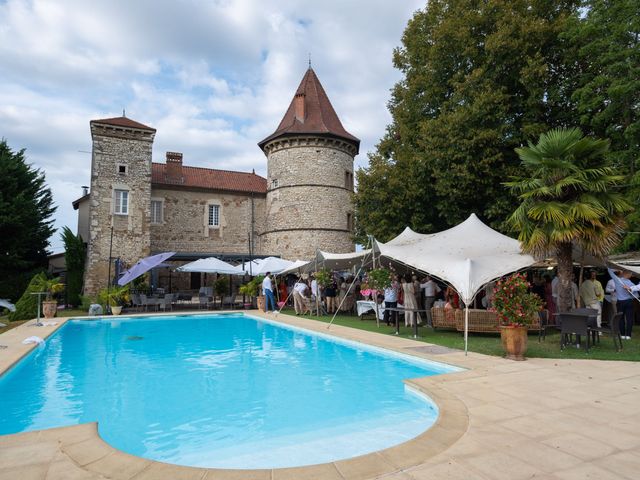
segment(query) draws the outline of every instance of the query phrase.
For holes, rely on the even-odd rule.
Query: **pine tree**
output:
[[[83,279],[86,256],[86,248],[84,242],[80,236],[74,234],[69,228],[65,226],[61,234],[65,249],[66,279],[66,303],[73,306],[80,305],[80,295],[82,291]]]
[[[0,143],[0,297],[16,300],[20,296],[34,273],[47,267],[47,250],[50,237],[54,231],[52,216],[56,209],[53,203],[51,191],[46,185],[44,173],[25,162],[24,150],[13,152],[3,138]]]

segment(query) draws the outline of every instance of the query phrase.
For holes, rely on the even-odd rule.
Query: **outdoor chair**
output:
[[[211,298],[208,296],[203,294],[199,294],[198,299],[199,297],[199,308],[204,309],[208,309],[210,306],[211,302]]]
[[[146,311],[148,310],[150,306],[155,308],[153,309],[157,311],[159,304],[158,299],[153,298],[149,298],[144,294],[140,294],[140,297],[141,305],[144,309]]]
[[[163,310],[163,311],[172,310],[173,305],[172,304],[174,295],[172,294],[165,294],[164,298],[160,299],[159,300],[159,308]]]
[[[435,329],[439,328],[444,329],[456,330],[456,325],[455,312],[452,310],[446,312],[443,307],[432,307],[431,311],[432,315],[433,328]]]
[[[552,315],[551,317],[548,310],[543,310],[538,313],[539,319],[539,337],[537,341],[546,340],[546,335],[547,329],[560,329],[560,325],[557,321],[557,317]]]
[[[141,301],[141,297],[140,294],[132,294],[131,298],[132,300],[132,307],[137,311],[141,310],[143,306]]]
[[[584,336],[586,339],[586,351],[589,352],[590,340],[589,316],[571,311],[572,312],[561,313],[556,316],[561,326],[560,346],[562,351],[570,341],[570,337],[573,333],[577,336],[578,340],[577,346],[580,346],[579,339]]]
[[[224,296],[222,300],[221,307],[223,308],[228,307],[229,309],[233,309],[235,305],[234,298],[233,296]]]
[[[611,336],[613,340],[616,351],[620,351],[622,348],[622,343],[620,333],[620,320],[623,316],[623,312],[617,312],[609,322],[608,326],[594,327],[590,328],[591,331],[596,332],[600,334],[606,334]]]

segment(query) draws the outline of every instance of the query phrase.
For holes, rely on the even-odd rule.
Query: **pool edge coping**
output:
[[[0,441],[11,441],[8,436],[17,440],[29,436],[40,440],[55,437],[59,444],[59,450],[76,465],[90,472],[114,478],[121,478],[123,465],[127,465],[127,470],[133,472],[129,478],[133,477],[148,469],[154,469],[202,473],[203,479],[209,471],[217,478],[245,476],[255,479],[263,474],[272,480],[301,477],[311,473],[315,478],[338,479],[350,479],[374,477],[399,472],[423,463],[447,449],[463,436],[469,426],[469,415],[466,405],[454,395],[445,389],[430,377],[421,377],[416,379],[405,380],[405,384],[430,397],[438,407],[439,413],[437,420],[431,427],[419,435],[405,442],[385,449],[359,456],[327,463],[296,467],[265,469],[224,469],[189,467],[149,460],[119,450],[109,444],[99,435],[97,422],[0,436]],[[34,349],[37,345],[22,345],[22,352],[17,352],[9,366],[0,364],[0,375],[2,375]],[[58,319],[58,324],[47,328],[42,338],[46,339],[53,334],[70,319],[95,320],[97,317],[70,317]],[[438,362],[422,354],[414,354],[374,343],[370,346],[417,358]],[[246,313],[278,323],[289,324],[267,316],[258,311],[235,311],[235,313]],[[321,333],[350,341],[355,341],[335,331]],[[220,313],[215,311],[206,311],[195,314],[205,314]],[[27,323],[4,334],[26,327]],[[456,374],[462,372],[452,372],[436,376]]]

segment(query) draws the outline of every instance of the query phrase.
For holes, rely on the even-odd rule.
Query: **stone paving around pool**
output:
[[[599,479],[640,479],[640,367],[639,363],[584,360],[532,359],[517,362],[476,354],[425,348],[425,343],[338,326],[328,329],[326,324],[297,317],[249,312],[277,321],[437,361],[464,367],[466,371],[414,380],[408,383],[428,393],[440,407],[441,415],[435,426],[415,439],[393,448],[348,460],[308,467],[268,470],[221,470],[180,467],[142,459],[113,449],[98,437],[96,423],[0,437],[0,480],[169,479],[269,479],[358,479],[381,478],[397,480],[444,479]],[[47,336],[65,322],[63,318],[57,327],[30,327],[30,322],[0,335],[0,344],[9,347],[0,351],[0,371],[7,369],[33,347],[20,344],[23,339],[32,335]]]

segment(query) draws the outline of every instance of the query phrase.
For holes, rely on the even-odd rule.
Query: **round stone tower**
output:
[[[344,129],[313,69],[309,68],[305,74],[284,117],[275,132],[258,144],[268,158],[265,230],[260,235],[260,248],[263,254],[279,255],[287,259],[307,259],[313,257],[318,250],[340,253],[354,252],[353,231],[353,168],[354,156],[358,154],[360,141]]]

